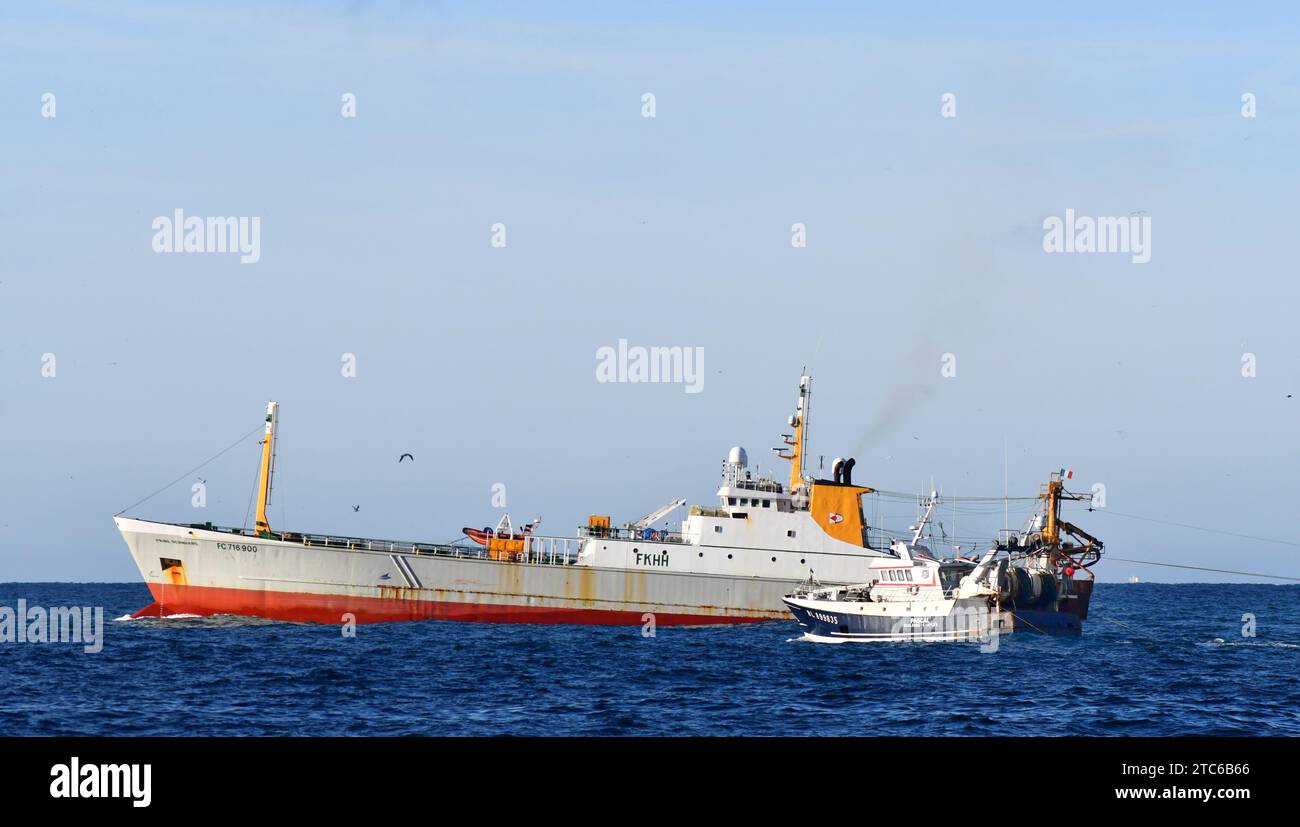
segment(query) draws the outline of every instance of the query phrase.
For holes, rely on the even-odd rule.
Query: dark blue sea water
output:
[[[465,624],[437,622],[360,626],[354,639],[343,638],[339,628],[230,618],[113,621],[149,603],[148,591],[139,584],[0,584],[0,606],[15,607],[19,597],[39,606],[103,605],[106,631],[103,651],[91,654],[74,644],[0,643],[0,735],[932,735],[1300,735],[1300,586],[1099,584],[1083,638],[1051,638],[1028,634],[1005,635],[995,653],[983,653],[973,644],[815,644],[801,641],[794,621],[725,628],[660,628],[656,637],[644,638],[638,628]],[[1244,613],[1256,615],[1256,637],[1242,637]]]

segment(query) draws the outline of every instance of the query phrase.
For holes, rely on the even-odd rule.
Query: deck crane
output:
[[[686,505],[687,500],[683,498],[678,498],[664,505],[628,525],[632,530],[637,531],[642,530],[651,526],[661,518],[675,509]]]

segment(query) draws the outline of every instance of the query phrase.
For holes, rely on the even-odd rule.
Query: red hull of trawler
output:
[[[1064,600],[1060,611],[1077,615],[1081,621],[1088,618],[1088,610],[1095,580],[1089,579],[1072,580],[1071,589],[1076,596],[1075,600]]]
[[[343,614],[352,614],[357,623],[435,620],[472,622],[603,625],[642,625],[648,621],[644,612],[483,604],[460,602],[368,597],[158,584],[149,584],[155,602],[135,613],[133,617],[164,617],[177,614],[251,616],[285,621],[337,624],[343,621]],[[652,616],[657,626],[692,626],[764,622],[774,618],[761,616],[721,616],[657,612]]]

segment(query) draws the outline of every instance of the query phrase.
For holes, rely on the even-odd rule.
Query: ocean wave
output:
[[[1198,643],[1198,645],[1208,647],[1252,647],[1273,648],[1300,649],[1300,644],[1278,641],[1263,641],[1253,640],[1229,641],[1222,638],[1215,638],[1215,640]]]

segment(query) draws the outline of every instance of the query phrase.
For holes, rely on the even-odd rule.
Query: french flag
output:
[[[1073,470],[1064,468],[1060,469],[1060,477],[1064,480],[1072,479],[1074,474]]]

